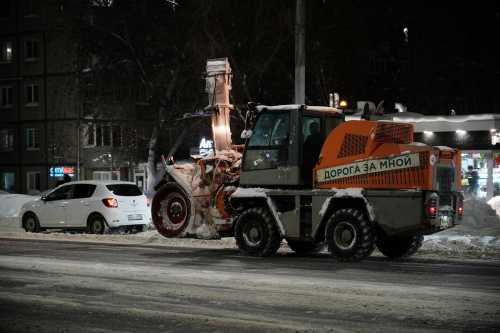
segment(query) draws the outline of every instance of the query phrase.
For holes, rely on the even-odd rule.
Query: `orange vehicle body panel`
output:
[[[389,122],[359,121],[348,121],[336,127],[324,142],[318,162],[313,171],[314,188],[358,188],[403,189],[433,190],[434,168],[434,163],[451,164],[458,164],[460,171],[461,156],[458,148],[451,151],[420,144],[408,145],[413,142],[413,125]]]

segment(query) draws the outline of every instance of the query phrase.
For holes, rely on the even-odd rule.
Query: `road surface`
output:
[[[243,257],[237,249],[212,249],[160,246],[0,238],[0,332],[272,332],[415,332],[500,331],[500,267],[497,262],[463,261],[448,261],[424,259],[394,260],[374,255],[359,263],[340,263],[325,254],[302,258],[290,252],[281,252],[270,258]]]

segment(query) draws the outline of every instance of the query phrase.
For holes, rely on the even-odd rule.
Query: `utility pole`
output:
[[[296,15],[295,38],[295,104],[305,104],[305,51],[304,47],[305,41],[305,0],[296,0]]]

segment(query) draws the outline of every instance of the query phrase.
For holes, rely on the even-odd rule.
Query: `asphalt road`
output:
[[[500,268],[497,262],[425,260],[413,259],[401,261],[378,257],[370,257],[360,263],[340,263],[323,254],[310,257],[299,257],[291,253],[281,252],[270,258],[243,257],[237,249],[209,249],[163,246],[28,240],[0,238],[0,332],[300,332],[415,332],[500,331]]]

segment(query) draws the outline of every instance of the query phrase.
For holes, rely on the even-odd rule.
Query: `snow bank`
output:
[[[463,220],[462,225],[475,229],[479,229],[500,226],[500,219],[496,212],[489,203],[487,203],[471,198],[464,200],[464,207]],[[500,203],[500,199],[498,202]]]
[[[495,196],[497,197],[494,197],[488,201],[488,204],[496,211],[497,215],[500,215],[500,196]]]
[[[12,194],[8,194],[2,193],[4,194],[0,194],[0,217],[8,217],[6,218],[14,217],[18,217],[21,208],[24,203],[34,200],[39,198],[30,195]]]

